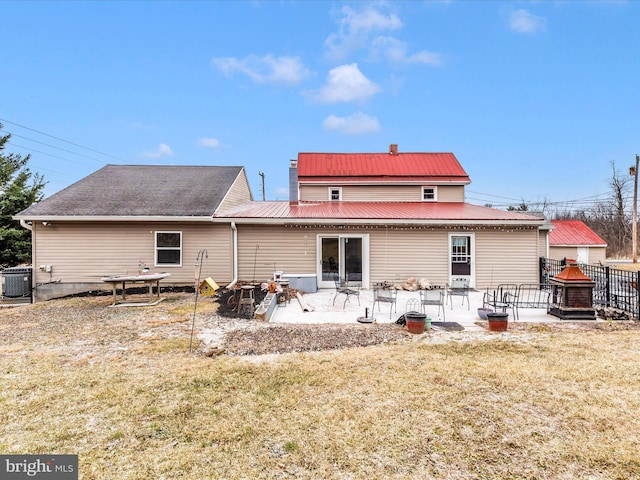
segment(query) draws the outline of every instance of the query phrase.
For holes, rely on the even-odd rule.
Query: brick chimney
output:
[[[298,177],[297,160],[292,159],[290,162],[289,175],[289,202],[292,206],[298,204],[299,197],[298,182]]]
[[[392,155],[397,156],[398,154],[398,145],[396,144],[390,144],[389,150],[389,154]]]

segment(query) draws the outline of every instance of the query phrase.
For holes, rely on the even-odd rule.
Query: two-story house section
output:
[[[297,180],[300,201],[388,202],[464,202],[464,186],[470,183],[470,179],[456,158],[452,153],[398,153],[396,145],[392,145],[389,153],[361,154],[344,154],[300,153],[298,157]]]
[[[540,217],[499,210],[465,203],[464,188],[471,180],[452,153],[399,153],[397,145],[392,145],[387,153],[299,153],[297,160],[292,160],[289,169],[290,200],[286,202],[251,202],[217,214],[213,222],[231,222],[236,233],[239,278],[266,277],[272,270],[315,276],[318,288],[332,288],[336,278],[343,278],[369,286],[376,282],[404,280],[409,277],[426,277],[434,285],[444,285],[454,277],[467,277],[475,288],[498,283],[536,283],[538,278],[539,227],[545,222]]]

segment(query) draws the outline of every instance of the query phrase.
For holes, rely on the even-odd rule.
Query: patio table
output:
[[[160,293],[159,282],[170,275],[169,273],[147,273],[149,274],[127,275],[118,275],[101,278],[103,282],[111,284],[113,288],[113,301],[112,306],[120,305],[121,306],[150,306],[156,304],[165,299],[160,298]],[[143,283],[148,287],[149,297],[149,301],[145,303],[133,302],[127,302],[126,297],[126,283]],[[117,293],[117,288],[121,284],[122,294],[122,300],[118,300]],[[156,287],[155,301],[154,299],[153,289],[154,283]]]

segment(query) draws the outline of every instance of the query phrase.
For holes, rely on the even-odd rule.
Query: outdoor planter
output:
[[[407,312],[405,315],[406,324],[407,328],[410,333],[420,334],[424,333],[426,328],[430,328],[431,324],[431,319],[427,318],[426,314],[421,313],[417,312]]]
[[[508,327],[508,312],[493,312],[487,314],[487,317],[490,331],[506,331]]]
[[[481,320],[488,320],[487,314],[495,312],[494,311],[494,310],[490,308],[481,308],[483,307],[477,309],[477,311],[478,315]]]

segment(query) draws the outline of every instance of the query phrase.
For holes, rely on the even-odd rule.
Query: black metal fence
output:
[[[612,307],[624,311],[635,319],[640,319],[640,289],[640,272],[615,268],[609,266],[591,265],[579,265],[582,272],[595,282],[593,293],[593,301],[594,307]],[[540,283],[548,284],[553,277],[561,272],[565,265],[565,261],[540,257]]]

